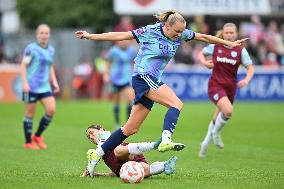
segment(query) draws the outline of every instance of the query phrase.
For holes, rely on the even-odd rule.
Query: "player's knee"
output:
[[[46,114],[50,116],[51,118],[55,113],[56,112],[55,108],[51,108],[46,110]]]
[[[225,116],[225,117],[230,118],[232,116],[233,112],[233,107],[228,108],[225,112],[223,112]]]
[[[183,108],[183,102],[179,99],[178,99],[175,105],[176,108],[180,110]]]
[[[174,101],[170,104],[168,105],[171,107],[178,108],[176,109],[182,110],[183,106],[183,102],[179,99],[178,99]]]
[[[34,112],[26,112],[25,116],[31,118],[35,117],[34,116]]]
[[[123,154],[122,150],[118,149],[120,148],[115,148],[114,151],[115,156],[117,157],[121,157]]]

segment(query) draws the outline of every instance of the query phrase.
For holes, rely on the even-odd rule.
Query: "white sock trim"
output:
[[[162,135],[162,142],[167,142],[171,141],[171,139],[172,133],[168,130],[163,130]]]
[[[96,149],[96,154],[101,157],[102,157],[105,153],[101,147],[102,146],[98,146]]]
[[[221,112],[220,111],[216,119],[213,131],[211,132],[215,133],[219,133],[223,128],[227,122],[229,120],[224,120],[222,116],[223,113]]]

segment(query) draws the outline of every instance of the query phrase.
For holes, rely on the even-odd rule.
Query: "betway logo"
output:
[[[225,57],[221,57],[217,56],[217,62],[229,63],[230,64],[235,65],[237,62],[237,60],[231,59]]]

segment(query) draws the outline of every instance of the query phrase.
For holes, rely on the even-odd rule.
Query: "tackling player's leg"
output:
[[[181,108],[182,109],[183,105],[182,101],[178,98],[172,90],[165,84],[162,85],[154,90],[155,89],[150,89],[150,90],[145,96],[153,101],[163,105],[169,108],[165,116],[164,121],[162,136],[162,141],[158,147],[159,152],[164,152],[170,150],[178,151],[184,149],[185,145],[181,143],[176,143],[172,142],[172,133],[174,132],[180,113]]]

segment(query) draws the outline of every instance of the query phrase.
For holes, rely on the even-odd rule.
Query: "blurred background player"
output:
[[[157,148],[160,141],[156,142],[131,143],[124,142],[118,146],[113,150],[106,153],[102,158],[107,166],[111,169],[112,173],[94,173],[93,169],[89,169],[89,164],[93,162],[89,161],[87,169],[82,175],[83,176],[118,176],[119,178],[119,173],[122,166],[125,162],[130,161],[134,161],[138,162],[143,166],[145,173],[145,177],[147,177],[158,174],[164,173],[168,175],[172,174],[175,170],[175,166],[177,157],[173,156],[168,160],[164,162],[155,162],[150,165],[147,162],[143,154],[143,153]],[[107,139],[111,134],[110,132],[105,130],[102,126],[98,125],[92,125],[86,129],[86,134],[88,138],[89,138],[91,142],[97,145],[102,145]],[[93,148],[87,151],[87,158],[90,160],[91,154],[96,152]]]
[[[22,85],[23,94],[22,98],[25,104],[25,117],[23,123],[25,138],[26,141],[23,148],[30,149],[43,149],[47,148],[43,138],[41,135],[50,123],[55,112],[56,104],[53,94],[59,92],[60,89],[56,78],[54,66],[53,64],[54,60],[54,55],[55,51],[54,47],[49,44],[50,32],[49,26],[45,24],[40,24],[36,30],[36,34],[37,42],[32,43],[28,45],[25,49],[21,67]],[[45,115],[41,118],[38,129],[32,137],[32,127],[33,123],[32,120],[34,116],[36,109],[36,104],[39,100],[43,106],[45,111]],[[53,87],[50,86],[50,81]]]
[[[254,69],[249,55],[247,51],[244,47],[240,46],[236,47],[229,47],[225,45],[214,44],[210,44],[202,50],[199,54],[199,56],[201,63],[210,69],[213,69],[211,77],[208,84],[208,94],[211,100],[217,107],[217,108],[213,115],[213,118],[209,125],[206,137],[201,144],[201,148],[199,154],[200,157],[206,157],[206,152],[212,138],[215,144],[219,148],[225,147],[221,138],[221,131],[232,115],[233,109],[233,104],[236,93],[236,87],[242,88],[248,85],[252,78],[254,73]],[[235,24],[231,23],[226,23],[223,27],[223,29],[216,35],[228,41],[234,41],[238,38],[237,28]],[[237,83],[237,73],[238,69],[241,64],[246,68],[247,72],[246,77]],[[212,59],[206,59],[206,56],[212,56]]]
[[[132,67],[132,62],[136,55],[136,50],[131,44],[130,46],[130,41],[124,40],[126,41],[117,41],[115,45],[108,50],[107,57],[107,67],[106,72],[104,76],[104,82],[110,82],[113,103],[114,103],[113,111],[115,119],[115,127],[118,128],[120,127],[120,104],[121,94],[124,93],[126,97],[127,109],[127,119],[129,116],[131,111],[132,103],[134,97],[134,93],[130,83],[131,79]]]
[[[214,36],[196,33],[186,28],[186,22],[182,15],[174,11],[170,11],[156,15],[159,22],[153,25],[149,25],[132,31],[124,32],[113,32],[98,34],[90,34],[85,31],[77,31],[75,33],[78,38],[101,41],[116,41],[136,39],[140,46],[139,52],[134,60],[134,71],[132,79],[132,86],[135,92],[134,104],[129,118],[125,125],[114,132],[111,135],[105,143],[97,148],[96,153],[93,154],[93,161],[98,162],[101,157],[107,152],[112,150],[128,137],[136,133],[151,110],[152,106],[156,102],[168,108],[168,110],[165,116],[162,135],[162,141],[158,147],[158,151],[162,152],[170,150],[181,150],[184,148],[184,144],[172,142],[172,133],[174,132],[183,104],[181,100],[176,95],[172,89],[161,81],[161,77],[166,65],[175,54],[178,47],[182,41],[189,41],[194,39],[210,43],[218,43],[234,47],[240,45],[245,40],[241,40],[233,42],[221,39]]]

